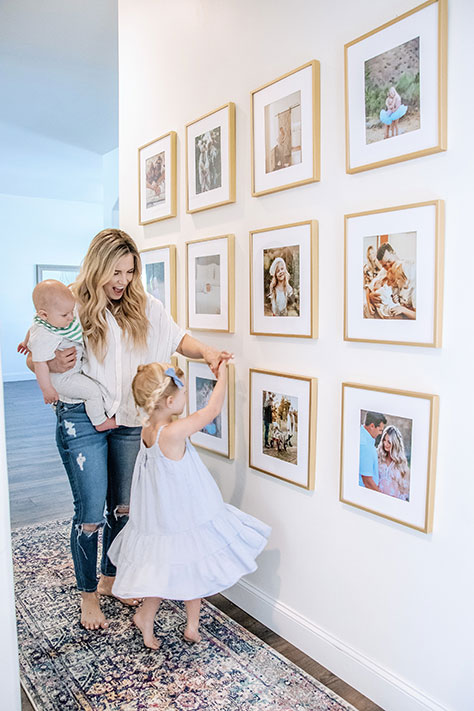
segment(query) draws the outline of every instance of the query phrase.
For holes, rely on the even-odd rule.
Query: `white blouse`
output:
[[[107,309],[106,316],[108,327],[106,354],[103,361],[98,360],[90,348],[85,350],[82,372],[96,381],[101,389],[106,412],[109,417],[115,416],[117,425],[133,427],[142,425],[135,406],[131,388],[131,384],[139,365],[154,362],[168,362],[178,347],[186,332],[178,326],[164,308],[162,303],[147,293],[146,315],[150,323],[147,339],[147,346],[143,349],[135,347],[123,333],[114,316]]]

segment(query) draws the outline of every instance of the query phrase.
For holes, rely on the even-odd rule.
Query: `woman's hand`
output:
[[[73,346],[63,350],[56,350],[54,359],[48,361],[48,367],[50,372],[57,373],[63,373],[68,371],[76,364],[77,354],[76,348]]]
[[[233,358],[233,354],[227,351],[220,351],[212,347],[208,346],[203,349],[203,357],[209,366],[214,376],[218,378],[219,372],[219,367],[222,363],[226,366],[228,361]]]
[[[214,376],[217,377],[219,365],[222,361],[227,361],[233,358],[233,354],[227,351],[221,351],[211,346],[206,345],[186,333],[177,348],[177,352],[188,358],[195,359],[203,358],[209,366]]]

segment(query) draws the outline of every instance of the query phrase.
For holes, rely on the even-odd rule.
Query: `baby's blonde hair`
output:
[[[49,279],[38,283],[33,290],[32,297],[36,311],[44,310],[45,311],[55,303],[64,299],[71,301],[73,296],[69,288],[59,281],[53,279]]]
[[[164,373],[169,368],[173,368],[172,364],[155,362],[148,364],[138,366],[137,372],[132,382],[132,390],[136,406],[144,410],[147,416],[146,424],[152,414],[168,396],[176,394],[178,387],[170,376]],[[177,377],[182,380],[184,375],[182,369],[176,367],[175,372]]]

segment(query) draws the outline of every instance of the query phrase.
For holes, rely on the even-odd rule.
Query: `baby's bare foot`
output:
[[[99,432],[117,428],[118,426],[116,423],[115,417],[111,417],[113,418],[107,418],[104,422],[99,425],[95,426],[95,429]]]
[[[108,622],[104,614],[101,610],[98,597],[96,592],[86,593],[88,592],[81,592],[81,624],[85,629],[92,630],[104,629],[108,627]]]
[[[192,643],[199,643],[201,640],[201,636],[196,628],[186,627],[183,634],[185,641]]]
[[[112,587],[116,577],[111,576],[107,576],[101,575],[98,585],[97,591],[99,595],[111,596],[118,600],[125,605],[130,606],[137,606],[143,600],[140,598],[121,598],[114,595],[112,591]]]
[[[153,635],[154,619],[145,617],[140,608],[133,617],[133,622],[141,632],[143,636],[144,645],[149,648],[154,650],[158,650],[160,646],[160,641]]]

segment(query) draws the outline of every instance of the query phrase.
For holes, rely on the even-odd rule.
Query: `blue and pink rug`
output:
[[[147,650],[132,622],[133,611],[110,599],[103,599],[103,610],[112,623],[107,631],[90,632],[83,629],[78,622],[78,598],[69,550],[69,523],[49,522],[13,531],[13,541],[21,678],[25,691],[38,711],[329,711],[356,711],[353,707],[207,602],[203,602],[201,621],[202,643],[192,646],[183,643],[182,635],[186,615],[181,604],[170,601],[163,603],[155,627],[155,635],[162,640],[159,651]]]

